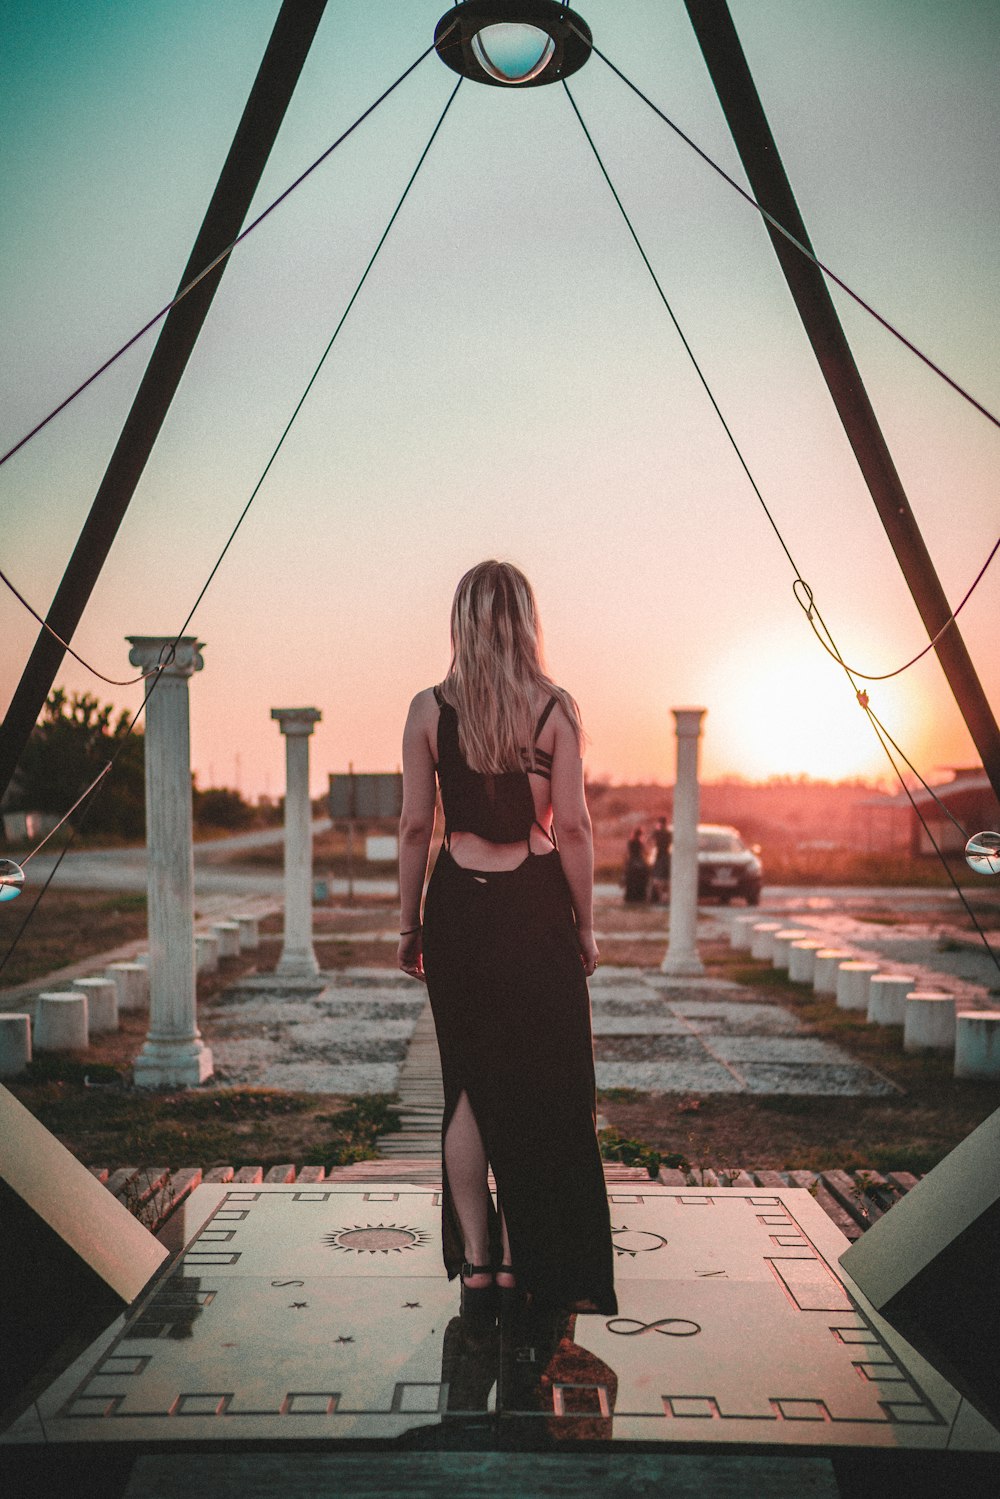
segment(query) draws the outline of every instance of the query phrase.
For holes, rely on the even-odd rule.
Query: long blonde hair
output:
[[[459,747],[470,768],[482,774],[500,774],[529,767],[537,721],[539,692],[556,697],[576,731],[582,749],[583,733],[579,710],[571,695],[551,681],[544,668],[541,628],[533,590],[525,575],[513,564],[489,560],[472,567],[458,583],[451,611],[451,663],[442,688],[458,713]]]

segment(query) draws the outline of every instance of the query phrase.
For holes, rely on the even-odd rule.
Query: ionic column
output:
[[[677,753],[670,874],[669,936],[667,953],[661,966],[662,972],[677,976],[698,976],[705,972],[697,951],[696,934],[697,922],[699,785],[698,766],[701,723],[706,710],[702,708],[678,708],[673,710],[676,726]]]
[[[143,670],[152,670],[163,660],[170,660],[156,680],[145,707],[145,772],[149,953],[150,1021],[146,1041],[135,1063],[134,1078],[138,1086],[187,1086],[199,1084],[212,1075],[212,1055],[201,1039],[196,1017],[192,803],[188,680],[202,666],[201,645],[194,637],[180,637],[170,658],[173,637],[129,637],[131,663]]]
[[[284,946],[275,972],[287,976],[312,976],[319,972],[312,939],[312,844],[309,787],[309,738],[322,715],[316,708],[271,709],[271,718],[277,721],[286,740],[286,787],[284,807],[285,847],[285,887]]]

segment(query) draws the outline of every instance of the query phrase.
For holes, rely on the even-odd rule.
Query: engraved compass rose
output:
[[[380,1224],[353,1225],[345,1227],[323,1236],[323,1242],[331,1249],[357,1253],[387,1254],[420,1248],[430,1242],[430,1235],[419,1228]]]
[[[638,1253],[652,1252],[667,1246],[668,1241],[665,1237],[655,1232],[629,1229],[625,1224],[620,1227],[612,1227],[612,1240],[616,1255],[628,1255],[634,1258]]]

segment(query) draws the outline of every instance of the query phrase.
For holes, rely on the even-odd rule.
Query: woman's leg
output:
[[[445,1165],[453,1204],[461,1226],[466,1261],[471,1264],[487,1266],[490,1262],[489,1226],[489,1197],[486,1154],[478,1126],[467,1094],[463,1089],[448,1127],[444,1142]],[[485,1273],[467,1278],[466,1284],[472,1289],[491,1284],[491,1276]]]

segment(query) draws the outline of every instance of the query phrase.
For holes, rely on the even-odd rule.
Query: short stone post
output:
[[[797,983],[812,983],[814,974],[816,955],[826,944],[820,939],[806,938],[795,941],[790,945],[788,969],[789,981]]]
[[[732,918],[729,935],[729,941],[732,949],[738,951],[750,951],[752,938],[753,928],[757,921],[757,916],[738,915]]]
[[[219,937],[213,932],[196,934],[195,941],[196,963],[196,972],[214,972],[218,969],[219,961]]]
[[[322,715],[316,708],[271,709],[271,718],[277,722],[286,740],[286,788],[284,808],[285,845],[285,887],[284,942],[276,973],[281,976],[308,977],[320,972],[312,941],[312,843],[309,786],[309,738]]]
[[[238,958],[240,951],[240,931],[237,923],[231,921],[213,922],[212,931],[218,942],[218,955],[220,959]]]
[[[15,1077],[24,1071],[32,1058],[30,1017],[26,1014],[7,1013],[0,1016],[0,1078]]]
[[[754,925],[751,931],[751,956],[756,960],[768,961],[772,954],[772,940],[774,933],[782,929],[782,923],[773,920],[767,921],[758,920]]]
[[[93,1036],[99,1034],[113,1033],[119,1029],[119,1010],[117,985],[111,977],[82,977],[73,981],[73,988],[81,991],[87,996],[88,1012],[88,1035]]]
[[[789,970],[790,965],[790,950],[793,943],[804,938],[806,934],[801,928],[784,927],[773,933],[771,941],[771,957],[772,965],[777,969]]]
[[[164,660],[168,662],[157,678],[146,703],[145,772],[147,818],[150,1022],[146,1041],[135,1063],[134,1078],[137,1086],[192,1086],[202,1082],[212,1075],[212,1057],[197,1028],[194,941],[194,887],[189,703],[188,681],[203,665],[200,642],[189,636],[174,642],[172,637],[130,637],[130,662],[141,669],[151,671]]]
[[[867,1018],[870,1023],[881,1025],[903,1025],[905,1016],[905,1003],[907,995],[914,992],[916,981],[912,976],[893,974],[876,974],[871,977],[869,985]]]
[[[145,1008],[149,1001],[150,993],[150,979],[148,965],[142,965],[136,962],[118,962],[109,965],[106,971],[107,978],[115,983],[117,990],[117,1005],[119,1012],[135,1011]]]
[[[948,1051],[954,1049],[956,1037],[956,1013],[954,996],[934,991],[912,991],[905,1000],[903,1045],[906,1052],[933,1050]]]
[[[837,975],[841,963],[852,959],[854,955],[849,950],[824,947],[816,951],[813,974],[813,988],[815,994],[831,997],[835,996],[837,988]]]
[[[259,947],[259,921],[257,916],[238,914],[232,918],[239,928],[239,946],[241,951],[256,951]]]
[[[88,1011],[86,995],[78,991],[52,991],[39,994],[36,1004],[34,1034],[35,1051],[72,1051],[85,1049],[88,1044]]]
[[[867,1019],[870,980],[878,971],[878,964],[862,961],[849,960],[840,964],[837,974],[835,995],[837,1007],[844,1010],[864,1012]]]
[[[698,761],[702,720],[707,710],[697,707],[673,709],[676,729],[677,752],[670,875],[670,896],[668,949],[660,969],[666,974],[677,976],[700,976],[705,972],[697,950],[698,828],[700,798]]]
[[[1000,1080],[1000,1011],[969,1011],[956,1014],[957,1023],[954,1074],[956,1078],[963,1078],[996,1081]]]

